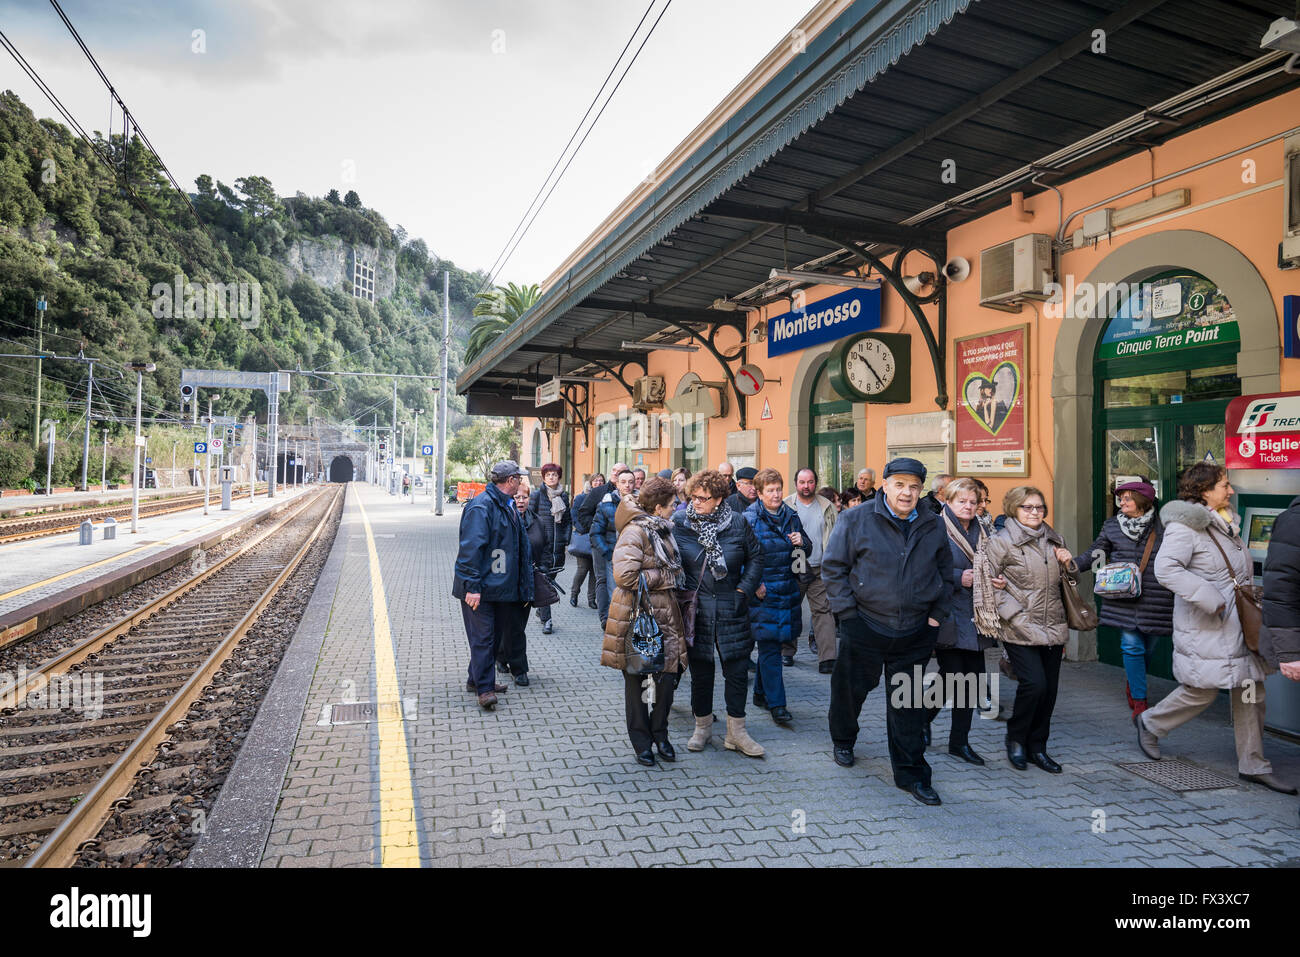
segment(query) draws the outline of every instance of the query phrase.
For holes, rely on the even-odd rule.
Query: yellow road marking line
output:
[[[376,720],[379,742],[380,807],[381,819],[381,867],[420,867],[419,851],[411,773],[391,631],[383,582],[373,531],[359,496],[357,501],[366,537],[370,569],[377,695],[377,702],[396,701],[395,718]]]
[[[116,562],[139,552],[169,544],[189,534],[220,524],[223,519],[217,519],[194,528],[182,530],[173,536],[133,548],[113,556],[85,565],[46,579],[23,586],[0,595],[0,601],[16,596],[45,585],[55,583],[83,572],[111,563]]]

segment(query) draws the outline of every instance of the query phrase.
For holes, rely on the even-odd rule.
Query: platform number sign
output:
[[[421,452],[422,456],[432,456],[434,452],[433,446],[429,444],[421,445]]]
[[[209,450],[206,442],[199,441],[194,443],[194,454],[205,454]]]

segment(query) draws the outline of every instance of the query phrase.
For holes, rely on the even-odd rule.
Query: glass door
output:
[[[814,384],[811,409],[811,430],[809,454],[807,461],[811,462],[818,475],[820,483],[840,490],[853,486],[856,476],[853,418],[853,405],[832,390],[824,364]]]

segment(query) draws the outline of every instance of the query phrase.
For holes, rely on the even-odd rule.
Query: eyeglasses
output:
[[[712,500],[714,496],[704,495],[693,495],[692,498],[693,502],[702,503],[707,502]]]
[[[1017,508],[1023,511],[1034,513],[1046,513],[1046,505],[1022,505]]]

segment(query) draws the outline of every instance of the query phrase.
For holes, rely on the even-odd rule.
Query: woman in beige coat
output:
[[[987,541],[986,550],[993,575],[1003,577],[1007,585],[996,592],[997,611],[1004,623],[1002,640],[1018,681],[1013,712],[1007,724],[1006,748],[1009,762],[1018,770],[1025,770],[1030,762],[1050,773],[1060,773],[1063,768],[1048,755],[1046,749],[1058,687],[1062,655],[1069,631],[1061,588],[1061,564],[1073,558],[1060,535],[1045,522],[1047,510],[1042,491],[1030,486],[1018,486],[1004,496],[1005,527]]]
[[[649,608],[663,635],[664,671],[653,675],[624,674],[627,729],[639,763],[652,767],[655,763],[653,744],[663,761],[675,761],[675,752],[668,739],[668,715],[677,682],[685,667],[687,651],[676,590],[684,583],[681,561],[669,521],[675,506],[675,489],[670,481],[656,477],[644,483],[635,500],[630,495],[621,499],[614,517],[618,537],[611,559],[611,578],[616,587],[611,599],[600,664],[620,670],[625,669],[632,622],[637,613],[636,596],[643,575]]]
[[[1298,793],[1294,785],[1277,777],[1261,752],[1264,720],[1265,671],[1262,659],[1246,647],[1234,597],[1233,582],[1250,584],[1253,564],[1240,537],[1239,519],[1228,505],[1233,492],[1224,466],[1198,462],[1179,477],[1179,500],[1168,503],[1159,513],[1166,532],[1154,562],[1157,580],[1175,594],[1173,618],[1173,672],[1180,685],[1157,705],[1135,716],[1141,750],[1152,760],[1160,760],[1159,739],[1215,702],[1219,689],[1229,690],[1240,778],[1289,794]]]

